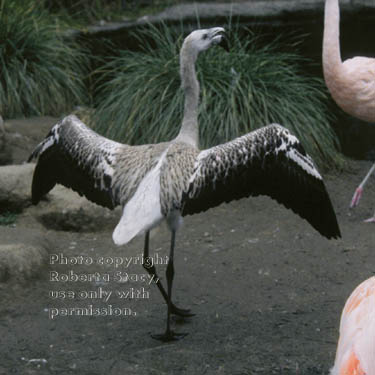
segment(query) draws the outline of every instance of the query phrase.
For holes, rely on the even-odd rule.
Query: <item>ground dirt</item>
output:
[[[223,374],[234,375],[257,374],[294,374],[298,375],[327,374],[334,361],[341,311],[348,296],[359,283],[375,273],[374,245],[375,241],[374,224],[363,223],[363,219],[372,215],[375,204],[374,177],[367,185],[359,207],[354,210],[348,208],[353,192],[369,168],[371,162],[350,162],[351,171],[340,174],[325,173],[324,177],[341,227],[342,239],[329,241],[321,236],[305,221],[266,197],[247,199],[220,206],[207,212],[186,218],[177,239],[173,296],[176,305],[190,309],[196,315],[187,319],[173,318],[172,326],[175,331],[189,333],[182,340],[162,344],[150,336],[165,329],[166,306],[156,287],[141,279],[147,273],[139,263],[143,250],[143,238],[137,238],[126,246],[118,247],[113,244],[111,229],[80,233],[45,229],[24,213],[13,226],[5,227],[7,241],[21,242],[26,232],[26,242],[32,230],[46,238],[51,256],[56,253],[62,262],[66,256],[70,261],[93,260],[91,265],[53,264],[51,259],[37,277],[22,283],[11,279],[0,285],[0,374],[158,375],[167,374]],[[151,252],[156,263],[164,263],[169,251],[169,233],[163,225],[151,235]],[[63,316],[65,308],[90,307],[108,309],[111,304],[113,316]],[[57,272],[60,277],[70,272],[83,275],[99,273],[103,277],[108,274],[110,280],[74,281],[51,281],[51,272]],[[51,291],[71,291],[74,298],[52,298]],[[98,264],[102,257],[109,262],[120,259],[131,264],[117,266]],[[159,274],[165,284],[165,264],[156,264]],[[105,302],[99,294],[102,290],[114,292]],[[128,298],[122,299],[115,295],[116,291],[129,291]],[[130,315],[115,316],[119,308],[125,313]],[[118,280],[117,272],[121,272],[122,280]],[[60,315],[50,318],[57,310]],[[88,299],[87,292],[98,292],[91,295]]]

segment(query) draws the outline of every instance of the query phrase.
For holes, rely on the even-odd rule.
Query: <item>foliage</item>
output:
[[[13,117],[17,115],[28,115],[59,114],[72,108],[73,105],[82,103],[88,98],[83,79],[86,73],[87,57],[74,42],[64,40],[59,29],[59,25],[52,22],[47,11],[42,8],[37,2],[22,0],[0,0],[0,113],[5,117]]]
[[[243,40],[236,36],[232,39],[230,54],[217,47],[202,53],[197,62],[197,72],[201,87],[201,100],[199,121],[201,146],[207,147],[226,141],[272,122],[280,123],[291,130],[301,141],[309,154],[323,167],[342,166],[342,158],[337,151],[338,145],[335,134],[330,127],[326,92],[322,80],[304,75],[301,71],[301,65],[309,63],[297,54],[286,52],[279,52],[277,42],[262,46],[257,36],[251,34]],[[94,126],[100,132],[113,139],[132,144],[149,143],[172,139],[177,133],[180,127],[183,111],[183,93],[180,87],[179,66],[179,51],[183,38],[178,36],[164,25],[159,29],[150,25],[138,37],[143,50],[139,52],[122,51],[120,56],[109,61],[100,72],[104,74],[104,80],[100,88]],[[152,45],[146,41],[151,40]]]
[[[5,212],[0,214],[0,226],[6,226],[11,225],[15,223],[17,218],[17,214],[10,212]]]

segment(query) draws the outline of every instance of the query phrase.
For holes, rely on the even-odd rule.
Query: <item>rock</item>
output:
[[[279,25],[285,22],[300,25],[306,24],[306,19],[319,15],[322,17],[324,8],[324,0],[251,0],[223,1],[217,2],[187,2],[169,7],[159,13],[150,15],[146,15],[135,21],[113,22],[109,22],[101,26],[91,26],[83,31],[75,30],[68,30],[67,36],[94,35],[101,36],[106,34],[110,35],[118,32],[122,33],[128,29],[134,29],[147,23],[152,23],[156,24],[162,22],[169,23],[200,19],[210,22],[229,17],[239,22],[246,22],[247,25],[257,25],[261,22],[266,22],[275,26]],[[367,14],[375,9],[375,2],[372,0],[340,0],[340,9],[342,13],[360,12]]]
[[[44,239],[43,234],[34,230],[24,228],[20,229],[16,227],[0,227],[0,236],[1,240],[0,249],[0,282],[4,282],[10,280],[25,281],[39,276],[42,268],[46,266],[48,262],[48,250],[50,247],[49,243]],[[14,238],[19,239],[14,243]]]
[[[40,117],[35,117],[19,119],[12,119],[5,121],[6,138],[8,147],[12,150],[11,164],[21,164],[26,162],[29,156],[39,142],[45,137],[52,127],[58,120],[56,117],[42,116]]]
[[[43,117],[33,117],[25,119],[12,119],[4,122],[0,119],[0,165],[19,164],[26,162],[27,159],[34,148],[46,135],[50,129],[57,121],[57,118],[45,116]]]
[[[48,229],[84,232],[95,231],[114,227],[117,223],[121,214],[121,208],[114,211],[104,208],[95,204],[80,196],[75,192],[60,185],[56,185],[46,197],[46,198],[33,207],[31,203],[31,190],[32,178],[35,164],[30,163],[28,164],[4,166],[0,168],[0,214],[8,211],[11,212],[20,213],[28,208],[25,214],[34,218]]]
[[[0,214],[7,211],[19,213],[26,207],[30,206],[31,202],[31,186],[32,176],[34,169],[34,164],[25,164],[23,165],[16,165],[0,166]]]
[[[97,205],[80,196],[75,192],[58,184],[47,196],[46,200],[40,202],[37,206],[33,206],[28,209],[28,214],[32,215],[48,229],[81,232],[91,232],[106,229],[113,229],[119,220],[121,213],[121,208],[113,211]]]

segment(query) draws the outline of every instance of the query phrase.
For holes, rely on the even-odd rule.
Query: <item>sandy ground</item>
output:
[[[92,233],[81,233],[47,230],[21,217],[15,226],[1,228],[8,240],[20,241],[26,232],[43,233],[50,246],[51,260],[35,279],[20,284],[11,280],[0,284],[0,374],[158,375],[167,374],[223,374],[234,375],[257,374],[327,374],[334,361],[340,316],[345,301],[355,286],[375,273],[374,245],[375,241],[374,225],[361,222],[372,214],[375,204],[375,178],[368,183],[359,207],[354,210],[348,208],[353,192],[370,166],[371,162],[351,162],[352,171],[342,174],[325,174],[325,180],[335,208],[343,236],[340,240],[326,240],[305,221],[266,197],[237,201],[185,219],[184,225],[177,238],[175,266],[174,301],[179,306],[191,309],[196,315],[187,319],[173,318],[173,330],[189,333],[181,340],[165,344],[151,338],[150,334],[161,333],[165,327],[166,306],[155,286],[141,275],[148,275],[139,263],[143,248],[143,238],[137,238],[127,246],[117,247],[113,244],[110,230],[98,230]],[[155,262],[164,263],[169,250],[169,232],[162,226],[151,236],[151,249]],[[107,310],[107,316],[63,316],[75,308],[91,306]],[[89,281],[63,281],[69,273],[77,275],[99,274],[100,278]],[[55,257],[64,262],[64,257],[73,263],[85,259],[93,264],[52,264]],[[165,283],[165,264],[157,264],[160,276]],[[101,260],[111,261],[125,262],[117,266],[100,264]],[[66,291],[65,298],[54,298],[52,291]],[[129,292],[121,298],[117,292]],[[51,275],[62,278],[56,282]],[[108,291],[112,293],[105,302]]]

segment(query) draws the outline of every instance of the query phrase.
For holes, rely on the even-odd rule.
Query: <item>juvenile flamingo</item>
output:
[[[337,349],[335,362],[334,366],[331,370],[331,375],[375,375],[375,277],[371,277],[359,285],[352,293],[345,305],[342,313],[340,325],[340,336]]]
[[[356,57],[342,61],[340,51],[339,28],[340,19],[339,4],[339,0],[326,0],[325,7],[324,32],[323,41],[323,68],[325,81],[330,93],[332,97],[339,107],[349,114],[355,117],[368,122],[375,122],[375,59],[366,57]],[[375,163],[365,178],[357,188],[352,199],[350,207],[354,207],[358,204],[362,194],[364,186],[371,174],[375,168]],[[375,211],[373,217],[364,221],[369,222],[375,222]]]
[[[181,79],[185,97],[184,113],[180,131],[176,138],[162,143],[133,146],[112,141],[99,135],[87,127],[75,116],[68,116],[53,127],[45,139],[36,147],[29,160],[37,159],[32,185],[32,202],[36,204],[58,183],[71,188],[95,203],[112,209],[117,206],[123,206],[122,216],[113,233],[113,240],[118,245],[124,245],[137,235],[145,234],[143,267],[157,280],[156,284],[167,304],[167,325],[165,333],[152,337],[164,341],[172,341],[185,335],[171,331],[170,315],[191,316],[188,310],[177,308],[172,301],[172,287],[174,276],[174,255],[176,234],[182,223],[183,216],[202,212],[226,202],[250,196],[268,195],[308,221],[319,233],[328,238],[340,238],[340,231],[330,199],[320,174],[296,137],[281,125],[271,124],[223,144],[204,150],[199,149],[198,111],[199,107],[199,84],[195,70],[195,63],[199,53],[222,41],[224,28],[219,27],[203,30],[196,30],[186,37],[180,52]],[[171,234],[169,258],[166,271],[167,291],[157,276],[155,266],[149,264],[149,232],[164,220],[168,223]]]

